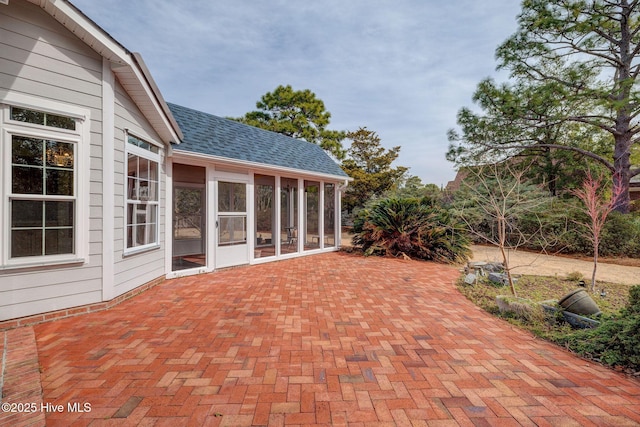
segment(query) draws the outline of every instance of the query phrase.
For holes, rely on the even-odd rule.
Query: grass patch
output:
[[[534,334],[543,339],[553,342],[593,360],[637,375],[640,368],[640,357],[635,349],[640,347],[640,288],[636,287],[630,306],[630,285],[599,282],[596,293],[589,293],[602,312],[600,328],[584,331],[577,331],[563,321],[560,312],[556,316],[545,313],[540,307],[534,308],[534,315],[524,315],[511,312],[500,312],[495,296],[509,294],[508,287],[495,285],[486,281],[480,281],[474,285],[466,285],[462,276],[457,285],[460,292],[477,305],[490,313]],[[550,300],[559,300],[568,293],[579,287],[575,277],[567,278],[535,276],[521,276],[516,285],[518,297],[537,303]]]
[[[579,287],[576,281],[558,277],[530,276],[520,276],[516,285],[517,296],[536,302],[551,300],[559,300],[568,293]],[[614,314],[626,306],[628,299],[629,285],[600,282],[597,285],[597,292],[593,293],[589,292],[590,296],[598,305],[604,314]],[[499,310],[494,297],[510,293],[508,287],[494,285],[485,281],[481,281],[476,285],[465,285],[461,279],[457,284],[461,292],[477,305],[494,314]],[[603,290],[605,295],[600,295]]]

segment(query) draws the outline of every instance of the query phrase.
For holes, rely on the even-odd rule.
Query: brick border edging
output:
[[[70,317],[107,310],[152,288],[164,282],[166,278],[161,276],[110,300],[105,302],[95,303],[33,315],[15,319],[0,321],[0,332],[6,331],[24,326],[31,326],[47,322]]]
[[[21,404],[28,405],[28,410],[14,411],[0,411],[0,425],[25,426],[42,426],[46,424],[45,412],[43,409],[43,392],[41,382],[41,372],[36,344],[35,334],[32,327],[8,330],[2,333],[4,343],[2,371],[2,382],[0,386],[0,402],[12,404]]]

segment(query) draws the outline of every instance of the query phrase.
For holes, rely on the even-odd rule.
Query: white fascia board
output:
[[[126,74],[128,69],[132,71],[140,86],[157,112],[168,132],[157,132],[166,136],[172,142],[179,143],[182,138],[181,132],[167,116],[168,106],[165,110],[160,103],[164,101],[159,93],[154,92],[155,84],[140,57],[141,65],[135,56],[91,19],[66,0],[41,0],[39,5],[93,49],[113,64],[112,69],[117,74]],[[74,23],[83,30],[81,34],[76,28],[70,27],[70,23]]]
[[[144,92],[147,97],[161,119],[167,132],[162,132],[157,129],[158,133],[162,135],[168,135],[170,142],[179,143],[182,139],[172,125],[156,96],[144,75],[137,64],[131,66],[130,70],[132,71]],[[114,72],[117,74],[123,73],[123,69],[114,68]]]
[[[193,159],[208,163],[219,163],[231,166],[242,167],[249,169],[256,169],[272,171],[276,172],[280,175],[293,175],[298,177],[302,177],[320,179],[343,182],[348,181],[353,181],[354,178],[305,170],[293,168],[248,161],[233,159],[225,157],[204,154],[181,150],[177,147],[173,147],[173,153],[174,163],[182,159],[187,161]]]
[[[129,53],[126,48],[119,43],[97,24],[73,5],[65,0],[41,0],[40,5],[56,19],[64,25],[68,27],[68,23],[57,14],[60,13],[74,23],[86,31],[86,36],[91,40],[86,40],[83,34],[79,34],[71,28],[68,28],[77,35],[82,40],[103,56],[107,57],[110,61],[123,64],[130,64]],[[105,50],[110,52],[111,56],[105,55]],[[96,45],[102,47],[102,52]],[[51,9],[47,6],[50,5]]]
[[[162,111],[163,116],[169,123],[170,127],[176,134],[177,138],[172,141],[179,144],[184,137],[184,136],[179,126],[169,108],[163,96],[146,64],[143,59],[141,54],[134,52],[132,55],[145,79],[154,95]]]

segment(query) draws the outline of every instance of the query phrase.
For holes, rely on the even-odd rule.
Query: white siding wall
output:
[[[78,168],[87,168],[90,182],[90,200],[78,199],[78,203],[89,203],[88,212],[89,218],[77,218],[80,227],[88,226],[87,238],[89,251],[85,265],[47,267],[18,270],[0,270],[0,320],[8,319],[101,301],[101,253],[102,249],[101,240],[102,203],[101,194],[101,102],[102,58],[38,7],[26,2],[14,0],[7,6],[0,6],[0,93],[18,93],[64,104],[78,106],[90,111],[90,141],[81,141],[90,145],[90,161],[88,165],[78,163]],[[0,228],[0,242],[9,237],[3,224]]]
[[[158,145],[162,144],[161,139],[144,118],[142,114],[120,84],[116,82],[115,133],[115,233],[114,249],[115,253],[115,294],[119,295],[144,284],[152,280],[165,275],[165,211],[166,189],[165,150],[161,150],[161,155],[163,160],[160,164],[159,227],[159,247],[144,252],[125,255],[126,199],[126,153],[125,128],[137,137]]]

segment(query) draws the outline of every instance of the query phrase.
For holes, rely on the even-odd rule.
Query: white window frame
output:
[[[0,212],[0,270],[87,262],[89,244],[88,231],[89,227],[88,210],[89,199],[88,190],[89,152],[90,131],[88,126],[90,114],[88,110],[79,107],[28,95],[10,93],[0,93],[0,160],[2,167],[0,194],[2,205]],[[40,200],[74,200],[73,253],[65,254],[32,256],[11,258],[10,242],[11,238],[11,199]],[[12,193],[12,136],[22,136],[74,144],[74,196],[25,195]],[[30,123],[11,119],[11,107],[20,108],[68,117],[75,120],[76,130],[70,130]]]
[[[124,177],[124,249],[123,253],[126,256],[161,248],[160,235],[160,229],[161,223],[160,219],[161,213],[160,209],[162,153],[162,146],[152,141],[148,138],[140,136],[132,132],[125,130],[124,140],[125,144]],[[144,202],[148,205],[155,206],[156,214],[155,241],[153,242],[138,246],[128,247],[128,233],[129,223],[128,212],[129,204],[143,204],[138,201],[129,198],[128,183],[128,159],[130,154],[155,162],[157,165],[157,200],[154,201],[148,200]],[[129,136],[158,148],[158,153],[139,147],[129,143]]]

